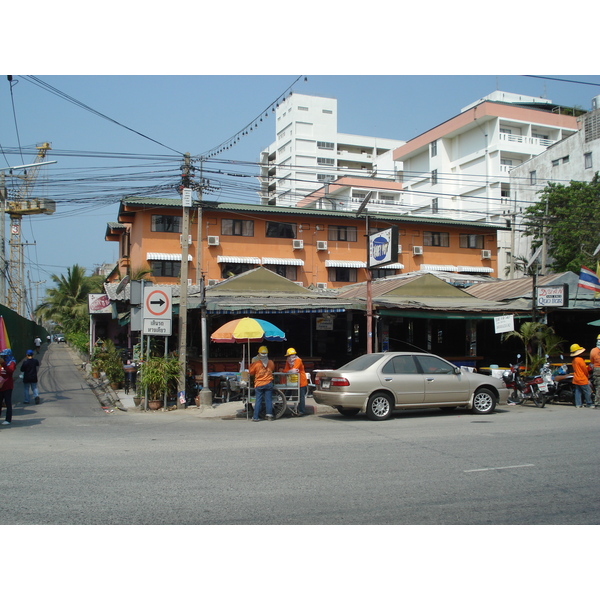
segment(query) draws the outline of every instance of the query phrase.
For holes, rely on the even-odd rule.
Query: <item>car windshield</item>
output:
[[[363,355],[351,361],[337,370],[349,371],[360,371],[364,370],[368,368],[381,359],[381,357],[384,355],[380,353],[372,353]]]

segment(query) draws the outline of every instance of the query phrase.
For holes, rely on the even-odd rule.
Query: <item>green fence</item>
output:
[[[43,327],[30,320],[20,316],[16,312],[1,304],[0,305],[0,314],[3,318],[5,323],[12,351],[16,361],[21,361],[25,356],[27,349],[34,349],[34,339],[39,336],[45,344],[48,333],[47,330]]]

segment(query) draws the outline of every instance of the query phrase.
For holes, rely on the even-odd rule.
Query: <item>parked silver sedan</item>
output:
[[[506,402],[509,391],[500,379],[468,371],[457,366],[434,354],[407,352],[368,353],[335,370],[317,370],[313,395],[317,403],[334,407],[344,416],[352,416],[364,411],[370,420],[383,420],[389,418],[395,409],[437,408],[451,410],[460,407],[469,408],[474,414],[490,414],[501,400]]]

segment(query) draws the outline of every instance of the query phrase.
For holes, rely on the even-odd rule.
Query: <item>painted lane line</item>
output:
[[[517,465],[498,467],[486,468],[467,470],[463,471],[466,473],[476,472],[489,471],[508,469],[523,468],[529,467],[533,467],[536,465],[532,464],[524,464],[522,465]]]

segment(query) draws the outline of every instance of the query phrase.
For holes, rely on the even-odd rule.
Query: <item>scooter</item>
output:
[[[510,364],[510,369],[503,371],[502,378],[506,387],[512,390],[507,401],[509,405],[516,405],[523,404],[527,399],[532,399],[536,406],[543,408],[546,402],[538,386],[543,385],[544,381],[541,375],[536,375],[523,377],[520,373],[522,362],[518,361],[521,357],[520,353],[517,357],[517,364]]]

